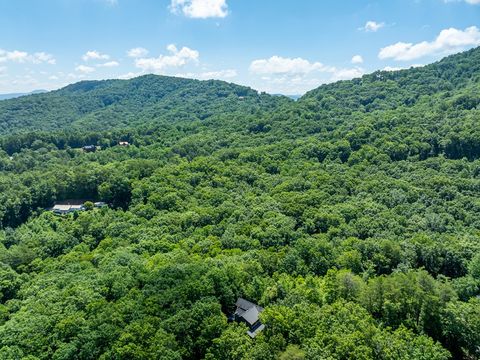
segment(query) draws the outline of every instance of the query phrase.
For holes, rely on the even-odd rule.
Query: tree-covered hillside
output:
[[[7,131],[0,143],[0,359],[429,359],[480,359],[480,176],[480,47],[428,66],[395,72],[377,72],[359,79],[321,86],[296,102],[221,82],[205,82],[149,76],[126,81],[82,82],[52,93],[0,102],[0,123]],[[253,340],[246,333],[246,325],[228,321],[240,296],[265,308],[260,317],[266,328]],[[45,209],[56,201],[70,199],[104,200],[110,206],[58,217]],[[85,153],[79,147],[88,143],[103,147],[95,152]],[[119,140],[130,141],[130,147],[117,146]]]
[[[170,121],[189,120],[203,120],[226,111],[247,114],[254,113],[260,109],[269,110],[288,99],[284,97],[272,97],[265,94],[260,94],[249,88],[216,80],[204,81],[153,75],[147,75],[128,80],[83,81],[52,92],[3,101],[0,102],[0,130],[2,134],[17,133],[29,131],[76,130],[92,130],[97,131],[143,125],[164,120]]]

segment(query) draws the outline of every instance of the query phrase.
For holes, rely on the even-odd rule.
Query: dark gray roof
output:
[[[237,308],[235,312],[235,319],[240,322],[240,319],[248,324],[249,329],[246,333],[252,338],[256,337],[265,327],[260,321],[259,317],[260,313],[265,309],[249,301],[239,297],[236,303]]]
[[[238,298],[236,304],[237,309],[237,313],[238,313],[238,309],[241,309],[245,311],[248,310],[253,307],[256,307],[260,312],[263,311],[263,308],[249,301],[242,298]]]
[[[255,305],[255,304],[242,298],[238,298],[237,302],[236,303],[236,307],[241,309],[245,311],[257,305]]]
[[[245,312],[246,311],[240,308],[237,308],[236,312],[235,310],[235,315],[240,316],[242,316]]]
[[[249,301],[239,297],[236,303],[237,308],[235,314],[237,316],[241,318],[246,321],[250,325],[252,325],[259,321],[259,314],[265,309]]]
[[[252,307],[243,313],[241,316],[248,324],[252,325],[256,323],[259,319],[259,313],[260,313],[259,309],[255,306],[253,307]]]

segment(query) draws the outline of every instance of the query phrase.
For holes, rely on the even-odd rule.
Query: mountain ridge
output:
[[[477,50],[449,58],[424,70],[412,69],[399,73],[376,73],[363,78],[322,86],[297,101],[263,94],[219,82],[196,82],[151,76],[127,82],[81,82],[53,95],[38,95],[9,102],[8,135],[0,138],[0,359],[166,359],[171,360],[258,359],[395,359],[470,360],[480,357],[480,181],[480,73]],[[247,335],[248,327],[233,320],[239,297],[259,305],[262,330],[254,340]],[[50,211],[54,204],[85,200],[85,210],[59,217]],[[109,205],[94,207],[96,200]]]
[[[200,80],[154,75],[150,74],[127,80],[116,79],[93,81],[82,81],[51,92],[2,101],[0,105],[0,127],[4,134],[22,132],[26,130],[61,130],[67,128],[76,128],[105,130],[139,125],[134,118],[141,117],[143,122],[156,122],[158,118],[173,119],[180,114],[171,112],[171,108],[181,109],[182,117],[188,118],[187,112],[198,112],[198,105],[203,103],[206,111],[194,117],[200,120],[217,113],[224,103],[233,107],[231,112],[247,110],[246,102],[258,110],[264,106],[266,111],[271,111],[275,107],[281,107],[287,97],[264,94],[244,86],[217,80]],[[463,53],[451,55],[437,62],[422,67],[395,71],[376,71],[356,79],[321,85],[295,100],[300,104],[313,100],[319,103],[327,101],[330,95],[342,93],[341,106],[345,111],[371,111],[377,109],[385,110],[395,108],[402,104],[414,104],[418,99],[419,94],[425,95],[467,86],[469,81],[480,81],[468,75],[478,73],[480,65],[480,48],[475,48]],[[371,86],[375,86],[375,95],[368,93],[372,91]],[[174,104],[181,98],[183,104]]]
[[[0,125],[4,134],[30,130],[61,130],[67,128],[74,128],[104,130],[120,127],[134,126],[136,119],[140,117],[142,123],[153,121],[159,117],[167,119],[179,118],[204,119],[219,112],[222,106],[231,106],[233,111],[249,112],[263,104],[267,109],[275,103],[286,101],[286,98],[274,98],[264,94],[260,94],[250,88],[217,80],[204,81],[154,75],[146,75],[130,80],[118,80],[82,81],[48,93],[7,100],[0,103]]]

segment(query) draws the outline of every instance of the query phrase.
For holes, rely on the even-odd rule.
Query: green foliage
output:
[[[443,316],[443,322],[442,327],[446,345],[452,352],[465,354],[465,357],[476,358],[480,357],[480,349],[478,345],[480,344],[480,301],[477,299],[472,299],[468,302],[453,302],[449,304]]]
[[[0,301],[0,359],[249,359],[479,359],[480,307],[480,138],[479,128],[480,48],[426,66],[398,72],[377,72],[359,79],[321,86],[295,102],[224,82],[190,80],[149,75],[126,81],[81,82],[53,92],[0,102]],[[265,328],[254,340],[247,335],[245,325],[227,321],[240,295],[266,308],[260,315]],[[88,211],[58,217],[48,210],[56,201],[85,199]],[[95,152],[82,152],[82,145],[102,146]],[[93,201],[107,201],[108,207],[93,209]],[[119,141],[128,141],[131,146],[118,146]]]
[[[279,355],[279,360],[301,360],[305,359],[305,352],[301,350],[298,346],[294,345],[289,345],[283,353]]]

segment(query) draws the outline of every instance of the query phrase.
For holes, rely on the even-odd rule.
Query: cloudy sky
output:
[[[379,69],[392,70],[430,63],[446,55],[480,45],[480,0],[206,0],[0,0],[0,93],[23,92],[39,89],[55,89],[70,83],[88,79],[129,78],[149,73],[205,79],[220,79],[241,84],[272,93],[301,94],[322,84],[342,79],[349,79]]]

